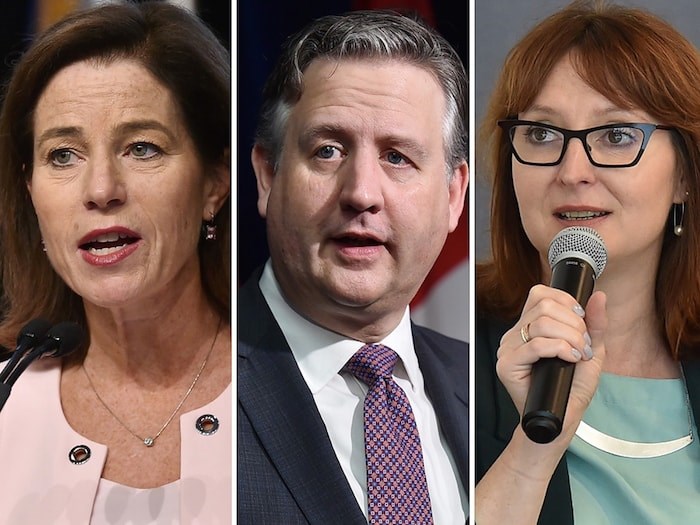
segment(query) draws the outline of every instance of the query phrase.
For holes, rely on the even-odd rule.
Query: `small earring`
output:
[[[216,236],[217,227],[214,223],[214,214],[210,211],[210,220],[203,225],[204,229],[204,236],[205,240],[210,241],[216,240],[217,234]]]
[[[673,203],[673,233],[678,237],[682,236],[684,228],[683,227],[683,223],[685,207],[685,201],[680,203]],[[678,212],[680,208],[680,219]]]
[[[41,242],[41,247],[43,252],[46,253],[47,251],[45,243],[42,237]]]

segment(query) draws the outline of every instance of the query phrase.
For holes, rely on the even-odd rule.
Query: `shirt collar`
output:
[[[298,313],[285,301],[269,260],[268,259],[259,283],[261,291],[285,337],[305,381],[313,395],[318,393],[343,367],[350,357],[362,347],[363,342],[351,339],[315,324]],[[407,377],[414,388],[423,382],[413,344],[409,309],[407,305],[401,320],[395,329],[379,342],[389,347],[399,355],[400,360],[394,371],[394,375]]]

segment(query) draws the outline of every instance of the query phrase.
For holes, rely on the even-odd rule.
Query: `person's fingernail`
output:
[[[584,332],[584,339],[585,343],[589,346],[592,345],[592,341],[590,336],[588,332],[586,332],[588,331]]]
[[[593,353],[592,349],[590,345],[586,344],[583,349],[584,355],[586,360],[589,360],[593,358]]]
[[[571,352],[573,356],[577,361],[580,360],[581,360],[582,356],[580,352],[577,349],[573,348],[572,347]]]
[[[577,303],[573,308],[574,312],[581,317],[585,317],[585,311],[581,305]]]

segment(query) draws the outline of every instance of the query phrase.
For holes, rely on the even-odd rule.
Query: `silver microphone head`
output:
[[[597,278],[602,274],[607,262],[607,253],[603,240],[596,230],[591,228],[574,226],[561,230],[553,239],[550,244],[548,255],[548,260],[551,268],[560,261],[567,258],[577,258],[585,260],[592,268]]]

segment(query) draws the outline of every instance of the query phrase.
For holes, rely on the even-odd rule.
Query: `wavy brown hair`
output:
[[[214,173],[213,167],[230,162],[230,61],[228,53],[209,29],[196,17],[184,10],[163,2],[146,2],[102,6],[74,13],[56,24],[35,41],[17,64],[6,90],[0,121],[0,256],[4,293],[1,307],[0,344],[14,346],[14,339],[23,324],[36,317],[43,317],[53,322],[68,320],[78,322],[87,329],[82,301],[53,270],[41,248],[41,239],[37,219],[26,185],[32,173],[33,141],[33,114],[38,100],[47,84],[58,71],[75,62],[91,59],[107,62],[120,59],[135,59],[169,90],[178,106],[207,173]],[[207,297],[223,319],[230,319],[230,200],[228,198],[214,220],[217,227],[217,242],[199,241],[199,251],[202,283]]]
[[[666,22],[646,11],[614,5],[600,1],[575,1],[567,7],[543,20],[510,51],[495,87],[481,131],[481,140],[488,150],[492,177],[491,224],[491,259],[477,266],[477,315],[492,315],[507,319],[517,317],[531,287],[543,280],[540,256],[526,236],[518,211],[511,173],[511,150],[506,137],[497,124],[497,120],[515,117],[531,105],[555,64],[568,54],[579,75],[594,89],[620,107],[642,109],[663,124],[675,127],[679,132],[673,134],[680,173],[689,194],[686,202],[683,237],[673,236],[670,226],[666,230],[656,282],[656,307],[660,330],[665,336],[675,358],[692,356],[700,342],[700,160],[700,58],[694,46]]]

